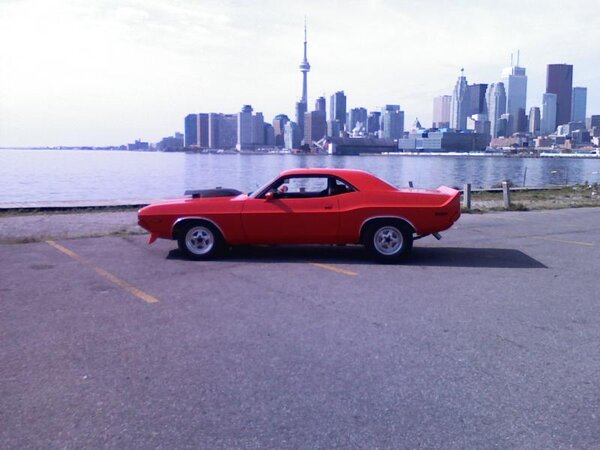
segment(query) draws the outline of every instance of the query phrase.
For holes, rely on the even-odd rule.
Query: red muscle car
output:
[[[218,255],[229,246],[252,244],[362,244],[379,260],[392,262],[410,252],[414,240],[431,234],[439,239],[439,232],[448,229],[460,216],[460,192],[443,186],[435,190],[413,189],[399,189],[365,171],[344,169],[295,169],[285,171],[264,186],[247,195],[233,189],[218,188],[209,190],[187,191],[188,198],[152,204],[138,211],[139,226],[151,232],[149,244],[160,238],[177,240],[180,250],[190,259],[209,259]]]

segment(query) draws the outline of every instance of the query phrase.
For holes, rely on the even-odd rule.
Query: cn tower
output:
[[[307,59],[307,39],[306,18],[305,16],[304,33],[304,56],[303,60],[299,66],[303,76],[302,95],[300,102],[307,104],[307,75],[310,70],[310,65]]]

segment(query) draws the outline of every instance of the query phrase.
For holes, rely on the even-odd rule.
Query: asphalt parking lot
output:
[[[174,242],[160,241],[148,247],[146,236],[131,235],[0,245],[0,440],[2,448],[557,448],[600,448],[600,208],[465,215],[439,242],[430,237],[416,242],[412,257],[401,265],[380,265],[368,260],[360,247],[242,248],[215,262],[193,262],[182,259]]]

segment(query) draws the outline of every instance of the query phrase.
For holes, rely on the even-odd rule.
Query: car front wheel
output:
[[[183,227],[178,236],[178,247],[188,258],[196,260],[204,260],[211,259],[221,253],[224,248],[224,241],[222,236],[219,231],[209,224],[194,223]]]
[[[380,223],[370,227],[366,234],[365,244],[372,256],[381,261],[386,262],[393,262],[398,260],[410,252],[413,242],[412,232],[407,225],[392,223]]]

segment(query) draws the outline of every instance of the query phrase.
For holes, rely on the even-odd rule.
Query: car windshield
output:
[[[256,198],[260,193],[267,189],[270,185],[276,181],[279,177],[275,177],[260,187],[253,191],[248,194],[248,196],[252,198]]]

